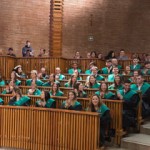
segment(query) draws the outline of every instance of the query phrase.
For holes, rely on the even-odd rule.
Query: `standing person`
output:
[[[105,134],[108,128],[109,128],[110,120],[111,122],[110,110],[102,101],[100,97],[97,95],[93,95],[90,101],[89,105],[87,109],[87,111],[92,112],[96,112],[100,113],[100,146],[103,146],[105,143]]]
[[[32,49],[30,41],[27,40],[25,45],[22,49],[22,56],[25,57],[26,57],[27,53],[27,50],[30,51],[30,55],[34,56],[33,55],[33,49]]]
[[[105,58],[106,60],[114,58],[116,58],[115,53],[114,51],[109,51],[106,57]]]
[[[75,54],[74,59],[79,59],[83,57],[81,56],[79,51],[76,51]]]
[[[70,91],[68,94],[68,96],[66,100],[62,103],[61,108],[63,109],[74,110],[81,111],[82,109],[82,104],[81,106],[80,102],[77,101],[77,96],[75,92],[74,91]]]
[[[129,59],[127,55],[125,54],[125,50],[123,49],[120,50],[120,56],[119,54],[118,60],[128,60]]]

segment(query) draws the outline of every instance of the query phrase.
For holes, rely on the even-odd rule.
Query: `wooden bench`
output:
[[[57,109],[48,109],[42,108],[24,107],[4,106],[0,106],[0,143],[0,147],[4,147],[24,149],[31,150],[69,150],[74,149],[79,150],[97,150],[99,145],[100,121],[98,113],[82,112],[76,111],[72,111]]]

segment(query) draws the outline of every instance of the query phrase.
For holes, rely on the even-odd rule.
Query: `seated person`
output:
[[[77,81],[77,77],[75,75],[71,75],[71,77],[68,81],[68,82],[63,85],[66,87],[72,87],[72,88],[76,85]]]
[[[113,74],[108,75],[108,82],[114,82],[115,78],[115,76],[122,76],[119,74],[119,70],[118,67],[113,67]]]
[[[133,70],[140,70],[141,69],[141,65],[139,63],[139,59],[138,58],[134,58],[133,60],[133,64],[131,66],[130,64],[130,69]]]
[[[43,67],[42,66],[40,73],[38,73],[38,79],[48,79],[49,78],[47,74],[46,73],[46,69]]]
[[[96,66],[95,62],[90,62],[88,70],[85,71],[85,74],[90,75],[92,74],[92,67]]]
[[[10,100],[8,104],[8,105],[17,106],[30,106],[30,98],[27,96],[22,96],[21,90],[17,87],[14,87],[13,92],[13,96]]]
[[[98,68],[94,66],[93,68],[92,66],[92,75],[94,75],[97,81],[101,81],[105,79],[104,77],[98,74]],[[88,76],[86,80],[88,81],[90,76]]]
[[[66,100],[62,103],[61,108],[62,109],[74,110],[81,111],[82,109],[82,104],[81,106],[80,102],[77,101],[77,97],[75,92],[74,91],[70,91],[68,94],[68,96]]]
[[[110,110],[102,101],[100,97],[97,95],[93,95],[90,101],[89,105],[87,109],[87,111],[92,112],[96,112],[100,113],[100,146],[103,146],[105,143],[105,136],[106,136],[105,134],[109,127],[111,121]]]
[[[124,88],[123,90],[119,90],[117,94],[118,98],[121,100],[123,100],[123,127],[126,131],[129,127],[135,127],[136,125],[136,113],[138,112],[136,112],[139,101],[139,95],[136,93],[138,92],[136,92],[130,88],[131,84],[130,80],[126,80],[124,83]]]
[[[6,87],[5,88],[2,92],[1,94],[12,94],[13,92],[13,90],[15,86],[13,82],[11,81],[8,83],[6,83]]]
[[[1,73],[0,75],[0,86],[5,86],[5,80],[3,80]]]
[[[119,54],[118,60],[128,60],[129,59],[127,55],[125,54],[125,50],[123,49],[120,50],[120,56]]]
[[[17,86],[21,85],[21,81],[17,79],[17,77],[15,71],[12,71],[11,74],[11,80],[8,82],[12,81],[15,85],[16,86]]]
[[[15,71],[16,76],[19,78],[26,78],[26,76],[24,72],[23,74],[22,67],[23,66],[19,65],[17,66],[12,70]]]
[[[36,101],[36,105],[35,103],[36,107],[54,108],[56,108],[56,101],[50,97],[50,95],[49,91],[42,91],[41,96],[41,100]]]
[[[79,71],[78,73],[78,70],[75,70],[73,74],[74,75],[75,75],[78,81],[82,80],[82,76],[81,78]]]
[[[63,96],[64,94],[59,88],[59,84],[55,82],[52,84],[52,89],[50,91],[50,95],[53,96]]]
[[[133,73],[130,68],[130,66],[126,66],[124,72],[123,70],[122,75],[126,75],[131,76],[133,75]]]
[[[57,84],[60,84],[59,81],[56,81],[55,76],[56,75],[52,73],[51,75],[50,73],[49,79],[50,80],[46,82],[42,85],[44,86],[51,87],[55,81]]]
[[[81,56],[79,51],[76,51],[75,54],[76,55],[72,58],[77,59],[79,59],[83,57]]]
[[[112,67],[118,67],[119,70],[122,69],[122,66],[118,64],[118,60],[115,58],[114,57],[111,61],[112,63]]]
[[[56,80],[64,80],[65,78],[66,77],[62,74],[61,73],[61,69],[58,67],[56,67],[55,72],[55,76]]]
[[[116,97],[114,93],[110,91],[108,91],[108,85],[104,82],[102,82],[99,88],[99,91],[95,92],[95,94],[99,96],[103,99],[116,99]]]
[[[79,69],[77,63],[75,61],[72,65],[72,68],[68,70],[68,74],[72,75],[76,69],[77,70],[78,70],[79,73],[81,73],[81,69]]]
[[[2,98],[0,98],[0,105],[4,105],[4,102]]]
[[[111,60],[106,60],[106,67],[102,68],[102,72],[100,73],[105,74],[111,74],[112,73],[112,69],[113,69]]]
[[[143,75],[150,75],[150,62],[145,62],[144,65],[144,67],[141,72],[142,72]]]
[[[89,80],[85,83],[85,87],[90,88],[99,88],[100,86],[100,82],[99,84],[96,80],[96,77],[94,75],[90,75]]]
[[[38,89],[36,84],[33,82],[32,81],[31,87],[32,88],[28,90],[27,94],[30,95],[34,95],[38,96],[41,95],[41,90]]]
[[[144,82],[144,76],[142,75],[138,75],[137,77],[136,84],[132,84],[131,87],[132,90],[137,91],[141,91],[142,97],[142,117],[144,118],[150,116],[150,84],[146,82]]]
[[[121,76],[115,76],[115,79],[113,84],[108,87],[109,90],[122,90],[124,87],[122,83],[122,79]]]
[[[133,76],[130,77],[132,78],[129,78],[130,81],[134,83],[136,83],[138,75],[141,74],[140,71],[141,70],[134,70],[133,72]]]
[[[26,84],[27,86],[31,86],[32,82],[36,82],[34,83],[38,86],[42,86],[43,84],[43,82],[39,79],[37,77],[37,71],[36,70],[32,70],[31,73],[31,79],[26,80]]]
[[[87,93],[84,91],[84,87],[82,83],[80,82],[78,82],[74,88],[75,94],[76,92],[77,97],[84,98],[86,98],[87,97]]]
[[[13,48],[9,48],[8,51],[7,55],[15,57],[17,56],[13,53]]]

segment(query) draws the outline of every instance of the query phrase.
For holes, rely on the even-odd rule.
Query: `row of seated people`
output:
[[[139,98],[138,94],[134,91],[130,89],[130,82],[128,81],[127,80],[124,84],[124,90],[120,91],[120,93],[118,93],[119,98],[124,101],[123,106],[123,128],[126,129],[131,126],[135,126],[136,122],[135,120],[136,114],[135,109],[137,108],[139,100]],[[98,92],[95,92],[97,93],[91,97],[89,104],[86,109],[86,111],[96,112],[100,113],[101,123],[101,145],[103,145],[105,141],[105,132],[107,128],[105,127],[108,127],[111,120],[111,117],[110,110],[101,100],[101,94],[100,97]],[[79,111],[83,110],[82,107],[81,103],[77,101],[77,95],[75,91],[70,91],[69,90],[67,99],[62,103],[61,108],[62,109],[75,110]],[[10,100],[8,104],[8,105],[19,106],[29,106],[30,104],[30,98],[27,96],[22,96],[21,91],[18,87],[14,87],[13,92],[13,96]],[[39,107],[52,108],[56,108],[56,104],[55,99],[52,99],[49,91],[42,91],[41,95],[41,99],[37,100],[35,104],[35,106]],[[5,102],[1,99],[0,98],[0,103],[2,104]]]

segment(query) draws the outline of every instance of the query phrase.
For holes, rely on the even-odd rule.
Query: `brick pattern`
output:
[[[99,52],[107,53],[110,50],[120,50],[122,47],[128,51],[137,52],[141,51],[149,52],[150,46],[150,32],[149,28],[150,22],[150,1],[148,0],[90,0],[64,0],[64,9],[63,32],[63,56],[68,57],[73,57],[76,50],[79,50],[84,57],[87,51],[96,50]],[[87,39],[91,36],[94,36],[94,41],[90,41]],[[91,24],[91,19],[92,21],[92,27]]]
[[[30,40],[36,56],[39,52],[40,47],[41,48],[45,48],[48,52],[49,48],[49,24],[50,4],[50,0],[29,0],[31,1],[23,0],[1,0],[0,3],[0,47],[6,50],[9,48],[7,47],[13,47],[18,56],[21,56],[21,50],[24,45],[26,40]]]

